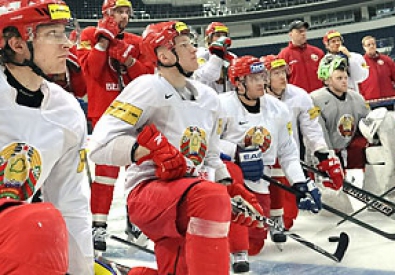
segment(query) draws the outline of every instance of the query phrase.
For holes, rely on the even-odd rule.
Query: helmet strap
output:
[[[28,41],[27,44],[28,48],[30,52],[30,60],[25,59],[22,63],[20,63],[13,61],[10,60],[9,62],[17,66],[27,66],[31,68],[33,72],[40,76],[49,81],[51,81],[51,78],[43,72],[41,68],[36,65],[33,60],[34,58],[34,52],[33,45],[31,41]]]
[[[166,65],[159,61],[158,60],[158,65],[159,65],[166,68],[170,68],[175,66],[181,74],[188,78],[192,76],[194,72],[186,72],[179,63],[179,58],[174,48],[170,51],[176,56],[176,62],[174,64],[170,65]]]

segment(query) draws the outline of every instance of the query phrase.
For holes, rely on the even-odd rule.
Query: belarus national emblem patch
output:
[[[180,150],[183,155],[192,160],[195,165],[200,165],[205,157],[207,149],[207,145],[206,132],[202,129],[196,126],[190,126],[184,131],[180,146]]]
[[[40,176],[42,167],[42,160],[39,152],[33,147],[25,143],[12,143],[3,148],[0,152],[0,198],[8,197],[20,200],[25,200],[29,198],[34,194],[36,183]]]

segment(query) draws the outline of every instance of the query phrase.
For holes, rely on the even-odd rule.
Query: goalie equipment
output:
[[[378,138],[376,135],[379,128],[384,119],[387,114],[388,110],[386,108],[382,107],[371,111],[366,117],[367,118],[362,118],[359,122],[359,129],[363,136],[367,139],[369,143],[373,144]]]

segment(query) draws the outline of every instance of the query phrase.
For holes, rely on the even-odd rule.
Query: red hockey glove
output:
[[[227,50],[231,45],[231,38],[223,36],[223,37],[218,38],[216,41],[212,42],[208,49],[210,53],[216,55],[222,59],[225,60],[229,61],[233,59],[234,57],[230,54],[229,54]]]
[[[144,161],[152,159],[157,166],[156,173],[155,173],[158,178],[164,180],[178,179],[185,175],[186,171],[186,162],[184,156],[172,145],[168,141],[166,137],[162,135],[153,124],[144,127],[143,131],[138,135],[137,140],[138,144],[150,150],[150,154],[138,160],[137,164],[139,165]]]
[[[324,179],[323,181],[323,185],[330,188],[335,190],[339,190],[343,185],[344,178],[344,174],[340,161],[337,157],[332,157],[334,158],[329,158],[320,162],[317,167],[321,170],[327,172],[330,178],[329,180]]]
[[[122,40],[114,39],[112,44],[110,45],[109,50],[109,56],[117,60],[121,63],[124,64],[129,57],[136,58],[137,58],[138,54],[138,50],[135,46],[131,44],[127,44],[126,42]]]
[[[241,225],[246,226],[253,228],[257,227],[261,227],[264,225],[260,222],[259,218],[264,216],[262,207],[261,207],[254,194],[247,190],[243,184],[233,182],[232,184],[227,187],[230,196],[233,202],[238,204],[246,210],[244,211],[232,211],[232,221]]]
[[[100,37],[103,37],[109,40],[109,41],[113,41],[115,38],[120,32],[120,30],[118,24],[114,19],[113,17],[106,17],[98,21],[97,27],[95,33],[95,37],[97,41]]]

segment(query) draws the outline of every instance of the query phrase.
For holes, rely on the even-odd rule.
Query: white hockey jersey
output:
[[[219,95],[224,113],[225,120],[223,133],[221,136],[221,151],[234,159],[238,146],[242,148],[249,147],[257,147],[261,148],[263,161],[266,166],[264,172],[270,176],[270,170],[268,166],[274,165],[278,156],[281,165],[291,183],[301,182],[306,180],[299,161],[299,155],[295,141],[292,136],[291,114],[288,110],[287,106],[274,97],[266,94],[260,98],[260,113],[249,113],[241,103],[235,91]],[[268,183],[263,180],[255,182],[247,180],[245,182],[248,187],[254,191],[260,193],[268,193]]]
[[[359,88],[358,84],[361,83],[368,78],[369,74],[369,69],[364,58],[361,54],[353,52],[350,53],[351,56],[348,58],[349,66],[349,74],[348,85],[350,89],[355,91],[359,93]]]
[[[3,185],[12,184],[26,187],[33,193],[42,187],[44,201],[50,202],[60,210],[66,222],[69,233],[70,274],[93,274],[93,251],[91,227],[91,214],[89,205],[90,193],[88,182],[83,182],[86,135],[86,122],[85,117],[76,99],[58,85],[43,80],[41,87],[44,97],[40,108],[31,108],[17,104],[16,99],[17,91],[8,84],[3,66],[0,71],[0,166]],[[31,193],[25,196],[25,200],[31,200]]]
[[[209,86],[215,90],[219,94],[225,91],[229,91],[233,90],[233,86],[228,79],[227,75],[223,76],[227,73],[227,67],[229,66],[229,62],[223,60],[217,56],[210,53],[208,49],[203,47],[199,47],[197,52],[197,56],[199,64],[199,68],[193,73],[193,78]],[[224,85],[218,81],[221,79],[226,79],[226,89],[224,89]]]
[[[153,161],[146,161],[139,165],[131,163],[131,149],[139,133],[145,125],[152,123],[168,139],[170,143],[181,151],[187,159],[189,168],[193,168],[197,171],[210,174],[209,179],[217,181],[230,176],[219,156],[219,136],[221,131],[222,123],[220,116],[220,104],[218,96],[212,89],[195,80],[187,80],[186,90],[193,93],[194,100],[186,99],[186,94],[177,90],[164,78],[157,74],[155,75],[143,75],[127,85],[122,93],[118,96],[98,122],[93,132],[90,143],[91,151],[90,157],[95,163],[120,166],[130,165],[127,170],[126,189],[128,193],[141,181],[155,178],[155,167]]]
[[[299,135],[299,128],[301,132],[306,146],[313,152],[319,149],[323,149],[328,147],[325,141],[324,134],[318,120],[319,115],[316,111],[312,100],[308,93],[304,90],[292,84],[287,84],[284,92],[280,100],[287,105],[292,115],[292,124],[293,136],[299,149],[300,146]]]

